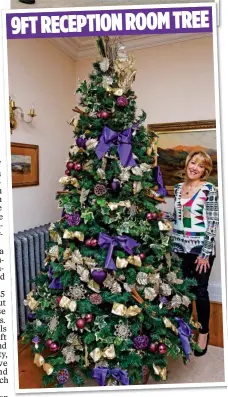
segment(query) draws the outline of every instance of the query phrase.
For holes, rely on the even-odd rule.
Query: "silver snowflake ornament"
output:
[[[83,285],[77,285],[75,286],[70,286],[69,289],[68,296],[73,299],[76,300],[86,299],[85,298],[86,291]]]
[[[121,321],[119,321],[119,324],[115,325],[116,332],[115,330],[114,335],[115,335],[123,339],[128,339],[132,334],[130,330],[130,327],[126,324],[125,324]]]

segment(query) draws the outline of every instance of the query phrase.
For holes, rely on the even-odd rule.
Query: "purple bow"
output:
[[[127,371],[122,370],[118,368],[108,369],[110,368],[104,367],[99,367],[99,366],[93,369],[93,377],[97,382],[100,386],[105,386],[105,382],[106,378],[108,375],[112,377],[118,381],[123,385],[129,385],[129,380],[128,376]]]
[[[106,152],[112,147],[116,144],[118,145],[118,151],[121,163],[123,167],[132,166],[136,166],[136,163],[132,155],[132,148],[131,143],[132,129],[130,128],[121,132],[116,132],[110,129],[109,127],[105,126],[103,130],[98,144],[96,150],[96,154],[99,159],[103,158]]]
[[[100,232],[99,236],[98,243],[101,248],[108,248],[108,250],[105,263],[105,268],[112,270],[116,270],[116,266],[112,258],[113,248],[119,244],[120,244],[123,249],[128,253],[133,256],[133,250],[136,246],[140,245],[134,240],[127,236],[121,236],[111,237],[108,235]]]
[[[183,321],[183,319],[176,317],[175,319],[178,323],[179,327],[178,328],[178,332],[181,344],[187,359],[189,359],[189,355],[191,352],[192,351],[190,345],[189,339],[192,334],[192,331],[189,325]]]
[[[49,283],[49,288],[54,289],[63,289],[63,286],[61,282],[59,277],[53,278],[53,271],[50,265],[48,271],[48,276],[51,281],[50,285]]]
[[[157,192],[159,195],[166,196],[168,195],[168,193],[163,183],[163,179],[161,171],[160,166],[155,166],[153,169],[155,173],[155,179],[159,187],[159,188]]]

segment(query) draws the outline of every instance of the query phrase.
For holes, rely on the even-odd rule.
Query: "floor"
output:
[[[123,5],[133,5],[133,4],[137,5],[142,4],[142,5],[149,4],[159,4],[183,3],[183,0],[83,0],[36,0],[36,3],[33,5],[28,5],[21,3],[17,0],[11,0],[11,8],[17,9],[21,9],[26,8],[34,9],[34,7],[39,8],[43,8],[66,7],[71,7],[90,6]],[[205,2],[209,2],[206,0],[195,0],[195,3],[204,1]],[[185,0],[185,3],[193,1],[191,0]],[[214,0],[209,0],[210,2]]]

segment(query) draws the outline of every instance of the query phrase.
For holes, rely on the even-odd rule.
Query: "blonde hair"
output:
[[[213,163],[211,158],[206,152],[202,151],[191,151],[193,152],[189,153],[186,159],[185,164],[185,174],[187,169],[187,168],[190,161],[191,161],[194,156],[198,156],[202,158],[200,159],[203,159],[203,164],[205,168],[205,169],[204,173],[200,179],[202,180],[206,180],[211,173],[213,167]]]

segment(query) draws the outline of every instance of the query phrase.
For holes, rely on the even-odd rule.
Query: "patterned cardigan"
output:
[[[174,214],[169,213],[165,213],[165,218],[174,222],[172,237],[173,251],[181,253],[190,253],[198,255],[203,258],[207,259],[211,254],[215,256],[215,238],[217,229],[219,222],[219,212],[217,191],[214,185],[208,182],[206,182],[190,199],[181,199],[181,192],[183,183],[177,184],[174,188],[175,201],[174,206]]]

